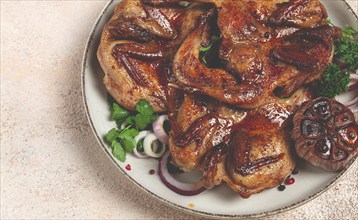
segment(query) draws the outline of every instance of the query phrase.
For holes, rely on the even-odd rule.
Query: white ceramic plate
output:
[[[178,195],[166,187],[161,181],[158,175],[150,175],[149,170],[153,169],[157,171],[158,161],[153,159],[138,159],[129,154],[125,163],[121,163],[112,156],[110,147],[102,139],[108,131],[117,125],[110,118],[110,113],[109,106],[106,95],[106,90],[102,82],[104,74],[96,58],[96,53],[99,43],[101,33],[105,24],[110,18],[119,0],[112,0],[107,5],[99,17],[90,35],[84,56],[82,74],[83,95],[88,117],[94,132],[101,146],[123,174],[133,181],[133,183],[154,197],[177,208],[193,213],[213,217],[233,217],[237,218],[242,217],[256,217],[269,215],[289,210],[305,203],[315,198],[325,191],[341,177],[346,173],[347,169],[339,173],[331,172],[327,172],[319,168],[314,167],[302,161],[298,161],[299,174],[294,176],[296,180],[295,184],[287,187],[285,191],[281,192],[274,188],[252,196],[248,199],[243,199],[224,184],[211,190],[207,190],[201,194],[189,197]],[[323,2],[327,9],[329,16],[333,23],[339,26],[349,25],[357,29],[357,17],[346,2],[338,0],[327,0]],[[125,166],[131,164],[131,171],[126,171]]]

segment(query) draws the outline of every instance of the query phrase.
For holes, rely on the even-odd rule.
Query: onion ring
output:
[[[144,151],[148,156],[155,158],[160,158],[165,152],[166,148],[164,144],[162,144],[159,140],[159,144],[155,141],[158,140],[154,133],[149,133],[144,139],[143,145]],[[158,148],[159,147],[159,151],[157,153]],[[154,146],[151,145],[155,144],[154,145]],[[161,146],[157,146],[160,145],[162,145]]]
[[[134,138],[136,145],[137,145],[140,140],[144,139],[147,135],[151,133],[150,131],[146,130],[139,132],[139,134]],[[150,157],[146,154],[138,151],[136,147],[133,150],[134,155],[139,158],[142,159]]]
[[[169,136],[168,135],[165,131],[164,126],[163,128],[164,122],[164,121],[168,120],[168,115],[160,115],[153,124],[153,129],[154,133],[158,139],[160,141],[164,144],[168,144],[169,140]]]
[[[199,194],[202,192],[206,190],[206,189],[203,185],[203,181],[199,181],[198,183],[192,184],[180,182],[174,179],[172,175],[169,172],[167,168],[168,156],[169,158],[170,153],[168,150],[164,155],[160,161],[159,166],[158,172],[161,180],[168,188],[177,193],[184,196],[191,196]]]

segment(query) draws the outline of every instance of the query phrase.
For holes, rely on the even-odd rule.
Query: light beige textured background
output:
[[[115,167],[100,148],[88,124],[82,102],[80,76],[82,55],[89,32],[106,1],[64,0],[60,1],[1,1],[1,219],[145,219],[156,219],[160,218],[177,219],[191,219],[195,217],[175,210],[145,194],[117,171]],[[269,217],[269,219],[358,219],[358,175],[357,162],[341,181],[317,199],[292,211]],[[357,0],[349,0],[351,5],[357,13]]]

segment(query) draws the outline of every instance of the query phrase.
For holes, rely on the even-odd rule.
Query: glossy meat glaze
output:
[[[113,16],[104,29],[98,53],[100,63],[105,72],[104,83],[110,94],[123,106],[132,110],[139,99],[147,99],[157,112],[168,112],[171,128],[169,146],[174,164],[185,171],[201,169],[206,188],[211,188],[225,181],[235,191],[246,198],[265,189],[281,184],[294,168],[293,144],[288,132],[292,125],[292,115],[302,103],[311,99],[311,93],[306,85],[320,78],[327,66],[332,60],[334,38],[340,35],[340,29],[326,25],[327,13],[322,4],[317,0],[244,0],[240,1],[228,0],[194,0],[186,7],[180,6],[179,0],[123,0],[118,5]],[[221,39],[213,48],[214,52],[207,59],[213,63],[205,65],[200,58],[200,48],[210,46],[212,35],[220,35]]]

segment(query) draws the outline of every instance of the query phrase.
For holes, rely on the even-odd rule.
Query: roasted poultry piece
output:
[[[171,71],[171,62],[178,48],[189,33],[196,29],[205,17],[211,13],[212,5],[192,4],[187,8],[175,7],[157,8],[144,4],[139,0],[123,0],[117,6],[113,16],[104,28],[102,35],[100,44],[97,55],[100,63],[105,73],[104,83],[109,93],[124,107],[131,110],[135,110],[135,104],[141,99],[146,99],[153,107],[155,111],[162,112],[166,110],[166,104],[165,87],[167,78],[166,74]]]
[[[174,59],[173,68],[174,74],[180,85],[189,88],[193,91],[210,96],[219,101],[234,105],[241,108],[255,108],[265,104],[274,93],[280,96],[287,97],[302,85],[307,84],[321,78],[323,72],[332,60],[333,52],[333,39],[340,34],[339,30],[326,24],[327,14],[324,8],[318,0],[265,1],[257,0],[229,1],[212,1],[218,5],[217,25],[222,37],[218,54],[221,66],[214,68],[209,68],[200,61],[200,48],[209,46],[213,27],[212,22],[208,21],[195,30],[182,44]]]
[[[281,100],[275,100],[257,109],[249,111],[238,110],[216,101],[206,96],[200,95],[189,95],[179,90],[171,91],[169,115],[172,126],[169,141],[169,145],[173,163],[183,170],[188,171],[198,169],[202,171],[206,189],[225,182],[235,191],[239,193],[242,197],[246,198],[265,189],[271,188],[283,182],[293,169],[295,164],[292,154],[292,143],[287,132],[285,132],[287,119],[302,103],[310,99],[310,92],[306,89],[299,89],[289,99]]]

